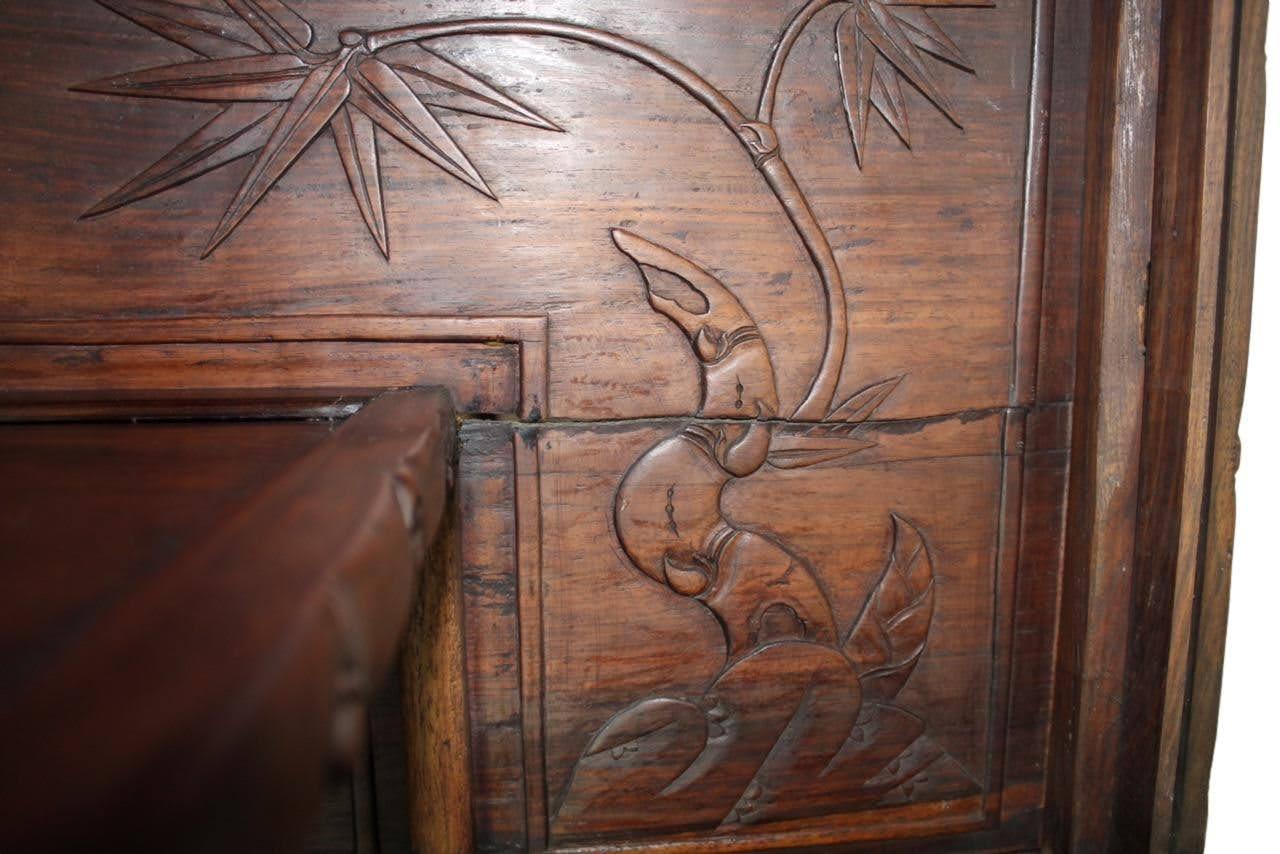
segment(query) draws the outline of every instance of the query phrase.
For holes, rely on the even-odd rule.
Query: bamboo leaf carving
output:
[[[229,58],[253,52],[266,53],[271,49],[240,16],[222,13],[164,0],[97,0],[101,5],[147,29],[206,58]]]
[[[929,8],[993,6],[992,0],[854,0],[838,19],[835,31],[837,66],[846,115],[858,165],[863,166],[867,150],[869,117],[872,108],[880,114],[907,147],[912,145],[906,105],[901,84],[905,79],[957,127],[962,126],[958,114],[942,89],[934,72],[923,56],[928,54],[963,70],[973,72],[973,67],[959,47],[928,13]]]
[[[204,250],[206,256],[229,235],[270,188],[325,127],[342,106],[350,91],[351,85],[344,68],[344,57],[314,68],[303,83],[267,142],[259,153],[253,165]]]
[[[874,446],[876,443],[854,437],[814,437],[806,435],[792,435],[782,432],[774,436],[767,461],[770,466],[779,469],[797,469],[842,459]]]
[[[845,108],[857,162],[861,166],[865,150],[873,83],[875,76],[875,52],[872,44],[863,31],[858,18],[867,14],[862,5],[855,5],[842,14],[837,24],[836,39],[838,65]]]
[[[888,561],[867,603],[844,642],[845,650],[859,672],[864,695],[868,700],[887,701],[893,699],[906,683],[924,651],[933,615],[935,582],[931,556],[919,530],[900,516],[892,513],[893,543]]]
[[[228,6],[247,23],[278,53],[303,51],[310,47],[314,36],[311,25],[281,0],[225,0]]]
[[[98,216],[174,187],[245,156],[256,155],[253,165],[206,245],[205,257],[226,240],[319,135],[329,128],[360,214],[380,251],[390,257],[378,139],[381,131],[457,179],[492,199],[494,195],[469,158],[431,111],[433,106],[558,132],[561,128],[492,85],[411,38],[374,49],[360,30],[343,30],[339,35],[340,49],[332,53],[313,53],[314,28],[283,0],[212,0],[199,6],[167,0],[97,0],[103,7],[201,56],[200,60],[134,71],[74,86],[72,90],[121,96],[224,103],[230,105],[160,159],[86,212],[85,216]]]
[[[266,102],[230,105],[195,133],[141,173],[86,212],[85,217],[98,216],[168,189],[259,150],[269,138],[284,108],[282,104]]]
[[[887,399],[903,380],[901,376],[876,382],[860,390],[841,403],[834,406],[824,421],[811,425],[786,425],[778,429],[773,436],[767,463],[778,469],[797,469],[842,459],[876,446],[876,443],[859,435],[858,429]]]
[[[304,81],[314,68],[293,54],[255,54],[228,59],[205,60],[153,68],[77,85],[73,90],[106,94],[188,100],[249,102],[256,101],[288,101],[296,96]]]
[[[368,115],[378,126],[415,152],[481,193],[492,198],[493,194],[476,169],[440,123],[420,101],[403,79],[387,64],[376,58],[363,60],[356,71],[350,97],[352,104]]]
[[[974,68],[959,47],[924,9],[901,6],[893,11],[908,40],[917,47],[966,71],[974,72]]]
[[[366,114],[346,104],[330,122],[335,142],[354,197],[361,215],[384,256],[389,258],[389,239],[382,191],[379,159],[374,123]]]
[[[897,134],[907,148],[911,147],[909,122],[900,77],[878,65],[875,70],[875,79],[871,94],[871,104]]]
[[[412,42],[381,51],[378,57],[392,67],[424,104],[490,118],[518,123],[553,131],[561,131],[561,128],[471,72],[419,44]]]
[[[857,425],[866,421],[885,401],[896,389],[903,380],[902,375],[874,383],[858,391],[842,403],[834,407],[826,420],[839,422],[843,425]]]

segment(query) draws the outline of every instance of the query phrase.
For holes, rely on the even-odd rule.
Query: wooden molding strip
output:
[[[70,320],[0,321],[0,350],[20,355],[23,347],[152,348],[171,347],[176,352],[186,345],[208,345],[227,349],[251,345],[301,345],[326,342],[335,345],[481,345],[505,343],[518,347],[517,405],[511,414],[532,422],[550,417],[548,382],[548,326],[546,317],[510,316],[476,317],[350,315],[300,315],[268,318],[234,317],[197,317],[172,320]],[[28,388],[63,388],[66,376],[77,371],[66,353],[51,366],[41,359],[0,359],[0,408],[23,418],[65,410],[71,416],[84,417],[84,410],[70,405],[64,388],[53,403],[21,391]],[[195,382],[176,361],[173,378],[158,370],[148,390],[161,402],[202,391],[199,387],[174,388],[175,381]],[[339,379],[338,386],[368,396],[369,389],[354,388],[350,379]],[[422,368],[430,373],[433,353],[423,353]],[[159,351],[152,360],[161,363],[174,354]],[[271,384],[271,396],[280,397],[279,381]],[[300,397],[315,392],[295,389]],[[295,375],[287,380],[294,386],[299,382]],[[444,376],[432,380],[442,384]],[[405,382],[384,384],[395,387]],[[334,386],[326,379],[325,388]]]
[[[1123,749],[1118,725],[1125,691],[1144,381],[1144,321],[1150,253],[1161,9],[1160,0],[1105,0],[1095,5],[1093,35],[1096,62],[1091,92],[1084,230],[1084,260],[1069,499],[1067,551],[1064,574],[1050,787],[1052,802],[1058,806],[1050,832],[1054,850],[1086,853],[1110,851]]]
[[[1157,782],[1158,807],[1168,810],[1168,836],[1153,838],[1153,850],[1203,851],[1207,824],[1209,776],[1217,728],[1235,525],[1235,478],[1240,459],[1239,426],[1245,385],[1254,276],[1265,101],[1265,46],[1268,0],[1239,0],[1235,6],[1232,48],[1215,58],[1223,74],[1233,74],[1228,112],[1221,120],[1229,123],[1224,180],[1212,201],[1221,207],[1220,263],[1204,273],[1218,285],[1217,347],[1213,355],[1214,388],[1208,408],[1207,506],[1199,533],[1199,560],[1189,568],[1190,579],[1174,613],[1190,650],[1173,649],[1170,654],[1188,656],[1184,680],[1169,684],[1166,705],[1180,712],[1161,744],[1162,775]]]

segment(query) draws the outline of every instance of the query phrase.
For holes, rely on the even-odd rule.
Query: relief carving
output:
[[[702,396],[692,421],[634,461],[617,488],[612,514],[618,543],[635,569],[673,594],[701,603],[724,630],[724,664],[712,680],[694,695],[643,697],[617,712],[587,740],[563,791],[548,795],[551,834],[568,837],[620,831],[725,828],[906,800],[929,774],[948,775],[956,796],[976,793],[982,787],[927,734],[925,721],[896,702],[927,648],[937,600],[934,559],[921,527],[889,509],[890,554],[851,624],[841,625],[819,568],[774,534],[737,525],[720,506],[725,488],[766,468],[795,469],[839,461],[872,446],[859,429],[904,380],[893,376],[836,401],[850,330],[845,288],[829,242],[786,162],[772,119],[783,68],[800,35],[827,7],[841,7],[834,28],[836,63],[856,165],[864,166],[872,108],[908,147],[912,139],[902,85],[905,80],[958,127],[959,119],[926,55],[968,72],[973,68],[928,11],[995,5],[987,0],[810,0],[789,20],[773,48],[755,115],[749,116],[693,69],[655,48],[603,29],[541,18],[507,17],[439,21],[373,32],[345,29],[331,52],[316,49],[310,24],[280,0],[225,0],[219,11],[156,0],[98,0],[102,5],[203,57],[197,61],[125,74],[76,87],[86,92],[226,103],[223,112],[85,215],[96,216],[166,190],[240,158],[253,156],[253,165],[208,242],[206,256],[228,237],[317,136],[330,131],[361,215],[382,253],[390,255],[377,138],[389,135],[467,186],[492,197],[486,182],[433,114],[440,107],[558,132],[560,127],[431,49],[433,40],[454,35],[520,35],[573,41],[631,59],[664,76],[716,116],[737,139],[786,214],[818,275],[825,325],[823,353],[798,407],[783,413],[772,358],[754,317],[728,287],[696,262],[627,230],[611,231],[616,247],[637,264],[650,306],[680,329],[697,361]]]
[[[890,555],[853,624],[840,626],[818,569],[779,538],[734,524],[720,506],[728,482],[749,477],[768,464],[791,468],[830,462],[872,446],[857,431],[902,379],[883,380],[829,410],[832,421],[783,430],[774,419],[778,399],[771,359],[751,315],[728,288],[700,266],[630,232],[615,230],[614,240],[641,270],[651,305],[682,329],[699,362],[703,393],[697,419],[641,456],[622,478],[614,503],[614,528],[631,564],[674,594],[695,599],[714,615],[724,634],[724,665],[700,695],[647,697],[613,715],[588,742],[552,815],[552,832],[575,838],[625,829],[670,828],[674,811],[683,827],[721,829],[807,814],[811,805],[837,798],[842,806],[878,803],[897,788],[909,793],[919,778],[944,758],[966,794],[981,788],[925,734],[924,721],[894,703],[925,650],[935,606],[933,558],[918,526],[893,513]]]
[[[227,15],[158,0],[98,0],[102,5],[207,58],[197,61],[142,70],[78,85],[75,90],[106,94],[228,103],[229,107],[160,160],[84,214],[97,216],[176,186],[244,156],[254,155],[253,165],[205,247],[205,257],[227,238],[313,141],[329,129],[361,215],[384,256],[390,255],[376,138],[384,133],[483,195],[494,196],[481,175],[431,111],[431,105],[556,131],[558,127],[476,76],[410,39],[374,52],[361,31],[343,31],[337,51],[316,53],[311,25],[279,0],[226,0]]]

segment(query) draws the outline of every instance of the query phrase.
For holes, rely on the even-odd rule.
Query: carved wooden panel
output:
[[[327,389],[444,381],[472,419],[463,422],[458,493],[466,608],[476,846],[485,851],[716,844],[735,850],[936,837],[943,848],[1037,846],[1041,828],[1069,430],[1077,221],[1084,67],[1055,57],[1054,17],[1065,45],[1088,23],[1083,2],[952,0],[405,2],[314,0],[61,0],[10,9],[0,25],[11,80],[2,96],[5,231],[0,232],[2,388],[11,406],[37,392],[173,388]],[[1063,133],[1051,144],[1046,115],[1051,95]]]
[[[927,811],[930,822],[956,817],[961,827],[982,820],[994,731],[1000,729],[997,636],[1004,638],[995,590],[999,590],[999,502],[1005,472],[1001,452],[1003,416],[994,414],[967,424],[939,421],[904,439],[892,432],[863,434],[877,446],[846,465],[768,471],[746,479],[715,478],[687,431],[673,441],[652,426],[619,433],[544,431],[538,442],[543,491],[573,497],[543,511],[543,736],[550,837],[557,841],[583,840],[629,827],[654,832],[701,830],[740,835],[793,819],[846,814],[876,805],[878,822],[921,816],[914,803],[947,802]],[[841,523],[816,529],[810,515],[790,513],[796,505],[831,509]],[[607,518],[595,509],[614,493],[614,522],[626,553],[616,554]],[[629,473],[609,477],[602,459],[641,456]],[[936,487],[943,482],[966,498],[940,503]],[[603,584],[610,595],[583,599],[581,589]],[[632,542],[630,530],[665,532]],[[688,446],[690,458],[672,459]]]
[[[911,377],[881,414],[907,417],[1005,404],[1012,366],[1033,3],[1013,1],[992,9],[830,4],[799,32],[780,79],[772,131],[751,125],[770,55],[794,10],[750,2],[733,18],[680,0],[607,9],[584,3],[300,3],[315,50],[368,53],[368,46],[340,46],[341,31],[372,33],[422,23],[431,48],[461,67],[459,80],[481,80],[563,131],[429,106],[416,119],[461,150],[496,202],[426,157],[379,126],[379,164],[390,261],[369,232],[328,121],[304,126],[259,179],[252,139],[205,134],[213,153],[189,140],[248,97],[284,99],[302,82],[283,68],[280,87],[257,90],[217,64],[213,89],[198,83],[202,59],[184,40],[214,55],[247,54],[249,66],[317,60],[285,37],[271,50],[222,0],[204,4],[216,17],[171,4],[60,2],[16,7],[0,27],[24,67],[6,93],[6,163],[20,167],[4,185],[4,208],[24,223],[0,243],[7,270],[0,303],[7,317],[341,313],[550,315],[553,406],[565,417],[624,417],[687,413],[696,402],[696,372],[663,363],[677,345],[676,330],[637,298],[634,268],[612,242],[609,229],[622,226],[715,270],[751,310],[776,357],[782,411],[794,411],[822,360],[827,307],[842,314],[838,280],[844,278],[857,325],[838,392],[844,396],[888,375]],[[859,106],[856,54],[885,27],[908,48],[878,61],[876,80],[903,83],[910,150],[876,112],[881,82],[870,90],[871,113]],[[856,126],[868,115],[863,170],[858,171],[834,51],[842,41]],[[233,202],[230,218],[273,185],[213,256],[200,258]],[[832,246],[820,272],[787,213],[805,210],[809,239]],[[493,107],[493,98],[459,93],[456,80],[450,105],[531,120]],[[883,17],[940,21],[946,42]],[[154,83],[140,70],[174,65],[183,83]],[[919,41],[947,56],[957,46],[971,72],[921,52]],[[155,196],[147,193],[242,153],[237,159]],[[436,57],[409,41],[384,51],[418,53],[429,70]],[[946,114],[916,92],[910,74],[941,98]],[[901,176],[930,173],[927,200]],[[964,306],[964,323],[935,310],[942,301]],[[348,70],[337,73],[342,91],[365,91]],[[782,156],[752,163],[776,135]],[[505,19],[524,13],[549,22],[516,25]],[[298,100],[252,101],[283,112]],[[231,27],[245,42],[207,35]],[[416,69],[396,71],[397,79],[426,80]],[[655,341],[652,348],[622,347],[621,341]],[[664,77],[663,69],[682,77],[694,92]],[[474,23],[429,28],[462,17]],[[409,37],[382,36],[374,47]]]

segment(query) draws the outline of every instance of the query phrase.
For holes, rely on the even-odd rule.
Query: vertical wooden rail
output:
[[[1051,784],[1056,823],[1051,829],[1054,850],[1096,853],[1111,850],[1121,748],[1119,725],[1125,684],[1144,377],[1144,318],[1150,248],[1161,7],[1159,0],[1098,0],[1094,15],[1095,70],[1091,85],[1082,296],[1071,479],[1068,548],[1064,583]]]
[[[1126,754],[1121,779],[1117,844],[1125,850],[1167,850],[1175,759],[1159,746],[1180,731],[1183,693],[1189,660],[1189,611],[1193,598],[1206,494],[1206,461],[1217,336],[1220,249],[1235,26],[1235,3],[1206,4],[1169,3],[1165,5],[1162,29],[1150,292],[1148,299],[1143,427],[1129,652],[1133,666],[1127,681],[1122,728]]]
[[[440,535],[430,553],[404,648],[402,675],[411,841],[415,853],[464,852],[472,850],[470,734],[465,682],[461,556],[455,507],[443,518]]]
[[[1235,519],[1234,481],[1240,453],[1238,430],[1244,390],[1250,328],[1265,101],[1265,48],[1268,0],[1238,0],[1232,49],[1215,61],[1232,76],[1225,157],[1226,175],[1218,201],[1223,207],[1219,266],[1211,271],[1219,290],[1217,344],[1214,356],[1214,387],[1208,412],[1207,511],[1202,518],[1200,561],[1183,612],[1189,649],[1185,680],[1170,686],[1166,703],[1177,705],[1179,727],[1167,732],[1161,746],[1162,774],[1157,783],[1157,794],[1166,798],[1168,809],[1168,835],[1153,838],[1153,850],[1198,851],[1204,848],[1207,817],[1209,773],[1217,727]]]

